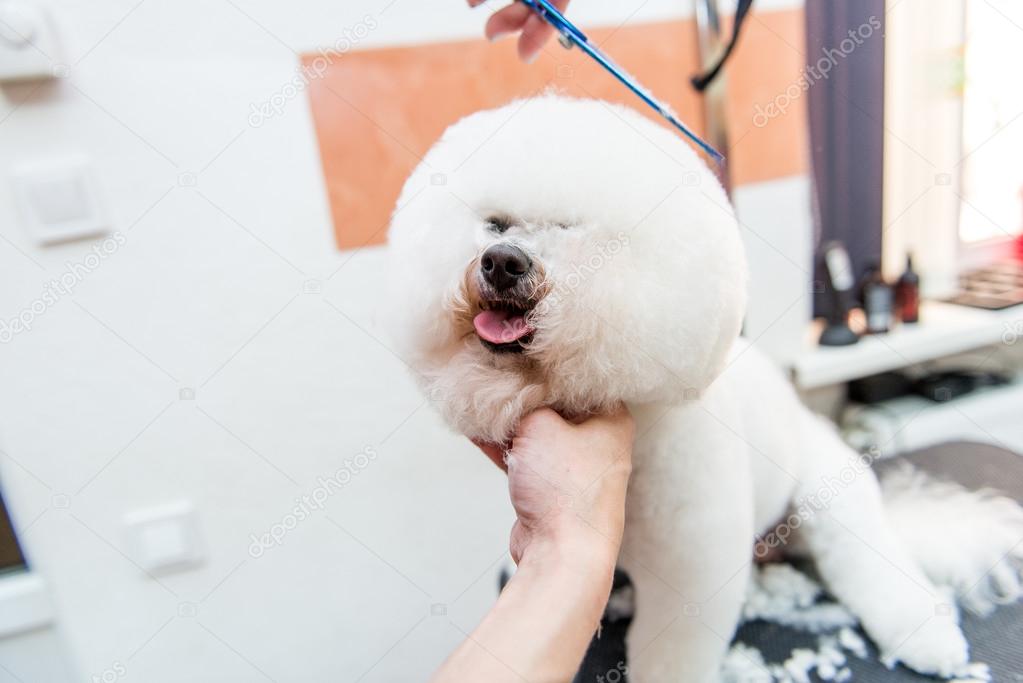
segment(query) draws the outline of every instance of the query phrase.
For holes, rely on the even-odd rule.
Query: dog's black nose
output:
[[[528,271],[531,265],[530,261],[524,252],[518,248],[509,244],[497,244],[486,249],[481,258],[480,265],[484,278],[496,291],[500,292],[512,288]]]

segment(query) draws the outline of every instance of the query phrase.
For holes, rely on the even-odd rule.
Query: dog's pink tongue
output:
[[[492,343],[501,344],[513,342],[531,333],[533,329],[526,323],[522,315],[513,315],[509,311],[495,310],[486,310],[481,312],[474,318],[473,323],[477,334],[483,339]]]

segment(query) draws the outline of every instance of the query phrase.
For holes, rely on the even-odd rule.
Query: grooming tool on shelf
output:
[[[627,87],[719,164],[725,160],[723,155],[689,129],[668,105],[658,100],[632,76],[612,60],[587,38],[585,34],[567,19],[547,0],[519,0],[555,29],[559,35],[559,42],[566,48],[577,46]]]
[[[893,320],[894,302],[894,292],[892,287],[884,278],[879,264],[875,263],[869,266],[862,282],[860,298],[866,318],[866,332],[872,334],[886,333],[891,329]]]
[[[824,283],[829,303],[826,319],[827,324],[821,335],[819,342],[821,346],[843,346],[857,343],[859,338],[848,326],[848,316],[851,305],[853,285],[852,267],[847,251],[841,243],[831,242],[824,246],[822,254],[823,266],[826,278]]]

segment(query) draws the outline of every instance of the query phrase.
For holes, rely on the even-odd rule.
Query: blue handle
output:
[[[684,124],[670,107],[656,99],[651,92],[641,85],[637,80],[589,41],[585,34],[573,24],[555,7],[547,0],[519,0],[533,10],[538,16],[549,24],[572,45],[576,45],[676,128],[719,164],[724,161],[724,156],[708,143],[699,137]]]

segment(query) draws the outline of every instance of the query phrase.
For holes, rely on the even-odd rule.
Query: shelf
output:
[[[940,302],[926,302],[921,306],[920,323],[899,326],[887,334],[863,336],[857,344],[844,347],[822,347],[817,344],[821,329],[820,321],[811,326],[805,340],[805,350],[791,365],[794,381],[799,388],[808,389],[839,383],[999,343],[1013,343],[1018,339],[1023,344],[1023,306],[994,311],[973,308]]]
[[[1023,454],[1023,426],[1018,419],[1018,407],[1023,401],[1023,380],[1017,376],[1009,384],[981,388],[946,402],[936,403],[917,396],[905,396],[871,405],[853,404],[843,419],[842,426],[849,433],[854,434],[858,446],[878,448],[882,458],[951,441],[968,441],[988,443]]]

